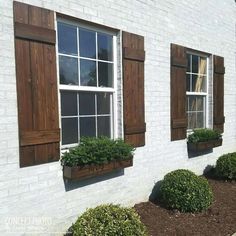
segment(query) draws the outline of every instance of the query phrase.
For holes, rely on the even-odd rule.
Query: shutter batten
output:
[[[20,149],[20,166],[22,167],[40,164],[58,160],[60,156],[59,144],[60,142],[57,84],[56,67],[55,35],[54,22],[54,13],[46,9],[40,8],[17,2],[14,3],[15,47],[16,69],[17,90],[18,104],[18,110]]]
[[[124,116],[124,137],[126,142],[136,147],[145,146],[145,133],[146,129],[144,109],[144,62],[145,58],[144,43],[144,37],[134,34],[126,32],[123,32],[122,36],[123,40],[123,94]]]
[[[15,22],[14,26],[15,30],[15,37],[18,38],[26,39],[34,41],[43,42],[50,44],[55,44],[56,40],[56,34],[55,30],[45,28],[31,25],[27,24],[19,23],[20,22]]]
[[[186,48],[175,44],[171,44],[171,122],[171,141],[185,139],[186,137],[187,120],[186,113],[186,73],[187,61]]]
[[[224,62],[224,58],[219,56],[214,55],[213,59],[214,65],[213,84],[213,128],[223,133],[224,131],[224,125],[225,121],[224,112],[224,75],[225,71]]]

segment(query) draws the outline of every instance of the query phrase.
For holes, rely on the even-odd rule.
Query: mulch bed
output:
[[[191,236],[195,235],[202,236],[224,236],[233,235],[236,231],[236,181],[228,181],[218,180],[208,177],[209,182],[212,188],[214,195],[214,201],[211,207],[207,210],[205,212],[193,214],[189,213],[181,213],[175,210],[168,210],[164,208],[158,203],[148,202],[142,203],[135,205],[135,208],[141,217],[142,222],[146,225],[149,232],[150,236],[158,236],[163,235],[167,236],[171,235],[182,236]]]

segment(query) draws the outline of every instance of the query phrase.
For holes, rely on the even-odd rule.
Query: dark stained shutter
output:
[[[145,58],[144,43],[144,37],[126,32],[123,32],[123,95],[124,117],[124,137],[126,142],[131,144],[136,147],[145,146],[145,135],[146,127],[145,122],[144,99],[144,62]]]
[[[21,3],[14,2],[14,14],[15,46],[16,74],[17,85],[18,107],[19,133],[20,149],[20,166],[23,167],[59,160],[59,153],[60,132],[59,128],[57,84],[56,67],[56,57],[55,46],[56,36],[54,26],[54,12],[52,11]]]
[[[214,65],[213,84],[213,128],[218,130],[222,132],[223,134],[224,130],[224,124],[225,120],[224,113],[224,75],[225,71],[224,62],[224,58],[219,56],[214,55],[213,62],[214,60]]]
[[[171,141],[185,139],[186,137],[187,118],[186,115],[186,73],[187,61],[186,48],[175,44],[171,44]]]

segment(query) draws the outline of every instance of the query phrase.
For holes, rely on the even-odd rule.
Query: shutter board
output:
[[[124,58],[127,59],[133,60],[140,61],[144,62],[145,58],[145,51],[143,50],[138,50],[138,49],[136,50],[132,48],[129,48],[125,47],[123,51]]]
[[[186,115],[186,73],[187,61],[186,48],[182,46],[171,44],[171,141],[185,139],[186,137],[187,118]]]
[[[136,126],[128,126],[128,128],[125,124],[125,133],[128,134],[138,134],[146,132],[146,126],[144,123],[142,127],[142,125]]]
[[[186,128],[187,124],[187,120],[185,119],[173,119],[172,122],[172,127],[175,128]]]
[[[225,71],[224,62],[224,58],[219,56],[214,55],[213,59],[214,63],[213,85],[213,128],[223,133],[224,131],[224,124],[225,120],[224,115],[224,75]]]
[[[55,30],[53,30],[41,27],[29,25],[30,24],[24,24],[17,22],[15,22],[15,37],[25,39],[42,42],[48,43],[55,44],[56,40],[56,34]]]
[[[60,140],[60,130],[52,130],[46,131],[48,130],[45,130],[41,131],[27,131],[21,132],[21,138],[20,136],[21,146],[26,146],[38,144],[52,143],[61,141]]]
[[[22,167],[50,162],[58,160],[60,155],[59,142],[59,127],[57,83],[56,68],[56,61],[54,19],[54,12],[41,8],[32,6],[14,1],[15,42],[16,74],[17,84],[19,124],[20,152],[20,166]],[[19,37],[17,28],[19,24],[23,24],[28,31],[27,33],[21,31],[21,34],[25,33],[24,37]],[[39,28],[41,32],[50,32],[50,40],[42,40],[42,35],[36,32]]]
[[[126,32],[122,32],[123,46],[123,91],[124,121],[124,137],[126,142],[136,147],[145,146],[145,134],[146,128],[145,124],[144,97],[144,61],[145,57],[144,44],[144,37],[134,34]]]

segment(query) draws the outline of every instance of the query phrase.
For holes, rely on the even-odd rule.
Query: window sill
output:
[[[106,174],[112,172],[112,171],[122,169],[128,167],[133,166],[133,157],[129,158],[131,159],[123,160],[115,160],[110,162],[106,164],[98,165],[98,164],[82,166],[77,166],[71,167],[67,166],[63,166],[63,176],[65,179],[76,180],[88,179],[89,178]]]

